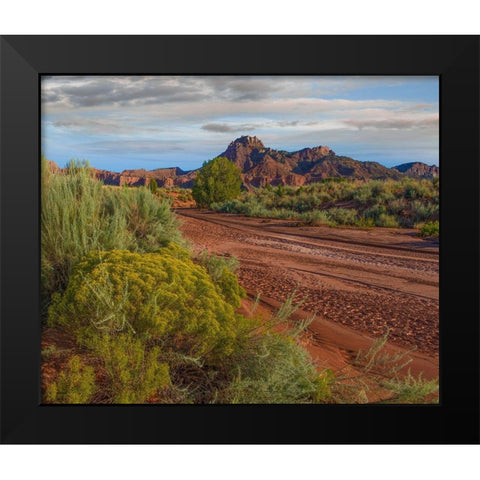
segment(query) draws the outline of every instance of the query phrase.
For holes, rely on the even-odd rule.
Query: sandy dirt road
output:
[[[381,228],[369,230],[298,226],[295,221],[257,219],[196,209],[178,209],[177,214],[181,221],[183,234],[197,251],[203,250],[222,255],[234,255],[240,260],[239,279],[251,299],[260,292],[263,308],[273,310],[297,288],[296,300],[304,300],[296,316],[301,317],[316,312],[316,318],[310,326],[310,351],[318,358],[337,368],[349,363],[359,349],[365,350],[372,343],[372,339],[381,335],[389,328],[389,347],[393,352],[414,347],[412,371],[423,371],[427,377],[438,376],[439,308],[439,248],[436,242],[420,239],[413,230]]]

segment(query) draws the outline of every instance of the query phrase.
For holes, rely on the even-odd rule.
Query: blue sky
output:
[[[438,165],[439,147],[439,77],[410,77],[254,76],[52,76],[42,78],[42,152],[63,167],[70,158],[86,159],[96,168],[117,171],[136,168],[152,169],[178,166],[186,170],[200,167],[203,161],[211,159],[224,151],[230,142],[242,135],[256,135],[268,147],[290,151],[326,144],[338,154],[364,161],[376,161],[390,167],[403,163],[417,161]]]

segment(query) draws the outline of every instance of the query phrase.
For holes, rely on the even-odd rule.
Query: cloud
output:
[[[201,126],[201,129],[213,132],[223,133],[236,131],[237,129],[230,126],[226,124],[220,124],[212,123],[210,124],[206,124]]]
[[[42,78],[42,101],[50,106],[83,108],[88,107],[117,106],[137,106],[155,104],[184,103],[197,103],[217,101],[240,103],[292,98],[311,98],[345,93],[360,88],[377,84],[388,85],[388,79],[365,77],[330,77],[300,76],[296,77],[280,76],[271,77],[261,76],[92,76],[51,76]]]
[[[392,117],[380,119],[373,119],[369,118],[365,119],[350,119],[342,121],[344,124],[358,128],[360,130],[367,128],[378,129],[380,130],[385,129],[405,129],[438,127],[439,123],[438,115],[430,115],[425,117],[415,118],[416,117],[408,118],[400,118]]]
[[[276,125],[280,127],[288,127],[297,126],[299,123],[300,122],[296,120],[294,121],[282,121],[276,122]]]
[[[186,80],[182,82],[174,77],[136,77],[126,76],[124,77],[54,77],[42,80],[42,101],[46,103],[75,107],[114,106],[139,105],[153,103],[160,103],[198,101],[205,97],[207,93],[200,83],[194,80]]]
[[[68,117],[68,118],[56,120],[50,123],[51,125],[57,128],[71,129],[72,130],[81,131],[85,133],[93,133],[97,134],[102,133],[119,133],[128,131],[127,127],[116,122],[102,119],[96,119],[77,117]]]
[[[141,154],[150,153],[159,154],[170,151],[183,151],[185,149],[180,142],[147,140],[107,140],[103,141],[98,141],[75,146],[86,153],[100,153],[129,154]]]
[[[225,123],[219,124],[221,123],[210,123],[201,126],[201,129],[212,132],[223,133],[232,132],[247,131],[251,131],[262,127],[258,124],[232,124],[230,125]]]

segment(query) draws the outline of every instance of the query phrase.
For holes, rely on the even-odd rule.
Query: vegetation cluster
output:
[[[109,189],[96,180],[86,163],[72,161],[62,174],[53,173],[43,161],[42,179],[42,293],[45,328],[58,329],[75,338],[76,346],[64,368],[44,391],[44,401],[55,403],[260,403],[328,402],[332,376],[328,370],[320,369],[298,343],[293,332],[277,332],[277,321],[265,322],[256,317],[248,318],[235,312],[245,294],[235,275],[236,261],[206,254],[195,257],[181,237],[169,200],[155,195],[149,187]],[[62,354],[51,348],[43,354],[49,357]]]
[[[159,198],[164,199],[177,199],[181,202],[189,202],[193,201],[192,189],[188,188],[178,187],[159,187],[154,191]]]
[[[406,178],[399,181],[384,181],[376,180],[364,182],[349,180],[345,178],[330,178],[318,183],[297,187],[281,186],[273,187],[267,184],[265,187],[242,193],[239,198],[229,201],[212,203],[211,208],[221,212],[242,214],[255,217],[294,219],[306,224],[334,226],[341,225],[363,227],[419,227],[428,222],[438,222],[439,214],[439,177],[432,180],[421,180]]]

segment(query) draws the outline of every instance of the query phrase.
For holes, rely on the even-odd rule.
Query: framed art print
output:
[[[1,440],[8,443],[478,443],[478,85],[479,41],[477,37],[168,36],[2,37],[2,340]]]

